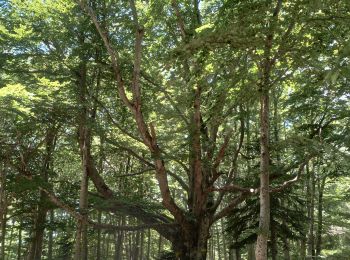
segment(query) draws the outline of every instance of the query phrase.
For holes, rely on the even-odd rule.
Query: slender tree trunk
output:
[[[274,141],[277,145],[278,143],[280,138],[279,137],[279,115],[278,111],[279,97],[278,90],[279,89],[275,88],[272,90],[273,102],[273,127]],[[276,200],[275,203],[271,205],[271,222],[270,220],[271,226],[271,256],[272,260],[277,260],[278,254],[278,245],[277,241],[278,239],[278,235],[276,232],[276,228],[274,224],[273,213],[274,208],[272,207],[278,208],[279,204]],[[277,167],[280,167],[281,163],[281,159],[279,150],[277,150],[276,155]],[[283,234],[280,234],[281,237],[283,237]],[[282,204],[283,206],[283,201]]]
[[[0,241],[1,245],[0,259],[5,259],[5,243],[6,233],[7,213],[7,207],[8,205],[7,200],[7,196],[5,187],[6,183],[6,175],[5,170],[3,165],[1,165],[0,168],[0,219],[1,233],[1,237]]]
[[[118,231],[117,234],[115,250],[115,260],[121,260],[122,258],[123,247],[124,233],[123,231]],[[121,222],[121,225],[125,225],[125,216],[122,216]]]
[[[273,214],[271,214],[271,237],[270,241],[271,247],[271,259],[273,260],[277,260],[277,236],[275,227],[273,223]]]
[[[254,244],[248,244],[247,246],[248,256],[247,260],[255,260],[255,257]]]
[[[87,76],[87,67],[85,58],[83,54],[81,54],[81,62],[79,66],[78,79],[78,93],[79,97],[78,100],[81,105],[81,109],[80,114],[78,119],[79,125],[79,145],[82,161],[82,173],[80,189],[79,209],[81,214],[85,217],[87,217],[87,209],[88,203],[87,199],[88,189],[88,172],[90,160],[90,146],[91,142],[90,129],[88,125],[89,113],[87,95],[87,84],[86,80]],[[75,251],[74,260],[88,260],[88,249],[87,230],[87,226],[86,221],[78,221],[77,226],[76,238],[75,245]],[[82,34],[80,37],[80,43],[82,47],[84,43],[84,37]]]
[[[4,207],[2,214],[1,229],[1,255],[0,253],[1,259],[5,259],[5,246],[6,238],[7,216],[7,206]]]
[[[301,260],[305,260],[306,258],[306,237],[305,237],[301,239],[300,244],[300,258]]]
[[[22,248],[22,221],[20,221],[20,224],[18,232],[18,240],[17,255],[17,260],[20,260],[22,255],[21,256]]]
[[[208,244],[209,244],[208,248],[209,254],[209,259],[212,260],[215,258],[214,247],[213,248],[214,243],[213,239],[210,239]]]
[[[307,163],[306,168],[306,179],[303,183],[303,195],[306,199],[306,210],[305,212],[309,219],[309,209],[310,205],[309,201],[310,197],[310,187],[309,183],[310,177],[308,165]],[[300,258],[301,260],[305,260],[306,258],[307,252],[307,234],[308,226],[302,234],[302,237],[300,241]]]
[[[14,227],[15,221],[16,220],[12,219],[12,224],[10,230],[11,230],[10,233],[8,240],[9,239],[8,247],[11,248],[12,248],[13,238]],[[7,254],[7,258],[6,258],[3,259],[12,260],[12,251],[8,251]],[[6,255],[4,256],[6,257]]]
[[[127,258],[130,259],[132,258],[132,235],[134,234],[130,233],[128,235],[128,241],[127,254]]]
[[[308,253],[308,256],[313,257],[315,256],[315,247],[314,240],[315,242],[314,235],[314,210],[315,204],[314,206],[315,196],[315,177],[314,166],[311,171],[309,170],[308,169],[308,173],[310,176],[310,186],[309,201],[309,205],[308,209],[309,213],[308,212],[309,222],[309,226],[307,243],[308,247],[307,249]],[[307,169],[309,168],[308,166]]]
[[[101,231],[100,228],[97,232],[97,237],[96,254],[96,260],[101,260]],[[101,219],[102,215],[101,211],[98,211],[98,223],[101,223]]]
[[[235,260],[241,260],[241,257],[240,248],[235,248],[237,249],[232,250],[232,256],[233,254],[232,258]]]
[[[223,259],[222,256],[221,251],[221,247],[220,238],[219,229],[217,225],[216,226],[216,237],[217,243],[218,253],[218,257],[219,259]]]
[[[224,258],[222,259],[227,260],[227,248],[225,236],[224,231],[224,223],[222,218],[220,222],[221,226],[221,231],[223,243],[223,256]]]
[[[103,171],[103,163],[105,156],[104,151],[104,147],[105,139],[102,134],[100,137],[99,163],[98,164],[99,173],[102,173]],[[97,236],[96,255],[96,260],[101,260],[101,231],[100,228],[97,232]],[[98,217],[97,215],[98,221],[98,223],[101,223],[102,219],[102,212],[100,211],[98,211]],[[100,86],[100,67],[98,71],[97,88],[101,87]],[[96,58],[96,63],[98,60],[98,58]],[[98,54],[98,49],[97,52]]]
[[[258,86],[260,94],[260,117],[259,115],[260,123],[260,202],[259,225],[255,254],[257,260],[267,260],[267,243],[269,234],[270,216],[270,206],[269,183],[270,152],[269,147],[269,109],[270,103],[269,96],[269,92],[272,85],[270,78],[271,70],[274,65],[274,61],[271,54],[275,30],[275,26],[278,20],[278,16],[282,5],[282,0],[278,0],[271,19],[265,41],[264,57],[261,69],[262,74]]]
[[[78,221],[78,225],[76,234],[75,251],[75,255],[74,259],[77,260],[86,260],[88,259],[87,236],[87,225],[85,221]],[[87,213],[87,204],[88,182],[88,178],[87,173],[84,169],[83,175],[81,180],[80,195],[79,207],[81,214],[86,215]],[[84,163],[85,165],[85,161],[84,159]]]
[[[53,260],[53,232],[52,227],[49,231],[48,238],[48,258],[46,259],[50,260]],[[50,218],[50,223],[52,224],[54,221],[54,210],[51,209],[49,214]]]
[[[140,258],[141,260],[144,259],[144,243],[145,233],[144,231],[145,230],[141,231],[141,236],[140,240],[141,238],[140,245]]]
[[[133,245],[133,259],[138,259],[139,257],[140,240],[140,233],[138,230],[135,235],[135,237]]]
[[[82,131],[84,136],[82,140],[82,156],[83,172],[81,180],[80,191],[79,208],[80,212],[83,216],[87,217],[87,209],[88,203],[87,199],[88,191],[88,149],[89,149],[88,144],[89,141],[86,135],[86,129]],[[75,246],[75,253],[74,260],[88,260],[88,250],[87,243],[88,245],[87,234],[87,225],[85,221],[78,221],[77,226]]]
[[[106,257],[105,255],[106,259],[109,259],[109,244],[110,246],[109,239],[109,234],[106,234],[105,238],[106,244],[106,251],[105,249],[106,253]]]
[[[148,233],[147,244],[147,258],[145,259],[150,259],[151,247],[151,229],[148,229]]]
[[[289,239],[285,236],[282,237],[283,246],[283,250],[284,260],[290,260],[290,248],[288,240]]]
[[[160,253],[161,255],[163,245],[162,244],[162,237],[163,236],[159,235],[158,246],[158,254],[160,257]]]
[[[318,217],[317,226],[316,245],[316,256],[320,256],[321,254],[322,243],[323,223],[323,196],[326,179],[326,176],[321,177],[323,178],[319,178],[318,183]]]
[[[269,145],[269,97],[268,90],[262,90],[260,101],[260,147],[261,151],[260,158],[260,207],[259,224],[259,228],[255,254],[257,260],[267,260],[267,243],[269,234],[270,216],[270,207],[269,184],[269,162],[270,158]]]

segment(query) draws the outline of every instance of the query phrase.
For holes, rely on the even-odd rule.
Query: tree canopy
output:
[[[304,259],[322,257],[346,258],[349,254],[349,231],[350,93],[349,81],[350,73],[350,2],[335,0],[306,1],[174,0],[125,1],[109,0],[52,0],[40,1],[0,0],[0,184],[1,259],[242,259]]]

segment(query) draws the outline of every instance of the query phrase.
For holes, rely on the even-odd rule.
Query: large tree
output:
[[[325,138],[319,133],[348,117],[342,112],[349,108],[339,101],[349,94],[345,87],[347,77],[343,74],[347,39],[343,34],[348,31],[345,18],[349,16],[349,4],[336,1],[313,3],[306,1],[135,1],[72,1],[24,2],[14,0],[4,3],[8,8],[0,13],[10,18],[1,26],[1,37],[7,42],[2,48],[5,60],[1,74],[3,111],[7,112],[2,135],[11,142],[3,142],[2,162],[12,171],[35,183],[35,189],[40,191],[40,201],[48,199],[57,207],[64,209],[77,220],[75,259],[88,259],[88,226],[109,230],[138,230],[151,227],[171,242],[175,254],[181,259],[206,259],[212,225],[231,213],[250,196],[260,196],[260,217],[256,253],[257,259],[266,259],[270,220],[270,197],[299,180],[309,162],[322,157]],[[33,241],[31,254],[35,257],[43,232],[43,223],[50,208],[39,203],[32,231]],[[109,225],[102,222],[101,212],[119,219],[119,214],[137,219],[134,225]],[[76,193],[74,203],[67,198],[66,185],[74,189],[80,187],[79,204]],[[325,98],[328,105],[312,106],[312,93],[317,93],[318,98]],[[288,106],[296,98],[304,108]],[[15,96],[11,91],[16,88],[23,91],[22,97]],[[130,187],[138,187],[145,195],[130,191]],[[338,102],[339,108],[330,109],[329,102]],[[298,133],[299,124],[311,126]],[[328,90],[333,82],[338,84],[334,91]],[[18,121],[17,127],[8,123],[14,118]],[[73,181],[70,186],[66,182],[66,177]],[[149,175],[153,172],[156,182]],[[286,134],[282,135],[282,124]],[[126,223],[121,217],[119,223]],[[120,244],[123,238],[118,235]]]

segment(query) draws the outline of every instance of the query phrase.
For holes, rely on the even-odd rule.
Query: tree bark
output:
[[[0,257],[1,259],[5,259],[5,243],[6,233],[7,213],[7,206],[8,208],[7,196],[5,187],[6,183],[6,175],[5,170],[3,165],[1,165],[0,168],[0,216],[1,236],[1,248]]]
[[[269,95],[269,91],[271,87],[271,82],[270,78],[271,70],[274,64],[274,60],[271,54],[273,43],[275,25],[282,5],[282,1],[278,0],[272,16],[272,20],[270,23],[269,30],[265,40],[264,58],[262,62],[260,82],[258,86],[260,94],[260,117],[259,115],[260,123],[260,202],[259,225],[255,254],[257,260],[267,260],[267,243],[269,234],[270,222],[270,206],[269,183],[270,152],[269,147],[269,108],[270,104]]]
[[[317,257],[321,255],[322,243],[323,223],[323,197],[324,189],[326,181],[327,176],[323,176],[319,178],[318,183],[318,219],[317,224],[316,243],[316,255]]]
[[[180,235],[176,236],[179,238],[175,241],[173,241],[173,247],[174,251],[180,258],[185,260],[189,259],[194,260],[202,260],[206,259],[207,252],[208,248],[208,244],[209,234],[210,223],[208,218],[203,217],[203,218],[198,226],[194,225],[192,229],[185,232],[191,234],[192,234],[190,240],[186,240],[185,236]]]
[[[87,199],[88,189],[90,158],[91,133],[88,120],[90,113],[87,96],[87,69],[86,58],[82,52],[79,57],[81,59],[78,70],[77,75],[78,82],[77,83],[78,101],[81,105],[80,113],[78,119],[78,135],[82,164],[82,174],[80,186],[79,209],[80,213],[87,218],[87,211],[88,203]],[[88,255],[87,225],[86,221],[79,220],[77,225],[74,260],[88,260]],[[83,34],[79,36],[80,45],[84,46],[84,36]]]
[[[48,209],[46,204],[47,202],[47,194],[42,190],[40,190],[39,198],[39,202],[37,206],[37,213],[35,217],[34,224],[34,230],[32,239],[30,249],[28,260],[41,260],[42,256],[42,252],[44,236],[46,220]],[[52,156],[55,146],[56,139],[57,129],[55,125],[51,125],[48,129],[46,133],[45,142],[46,148],[46,152],[44,157],[41,176],[47,184],[49,177],[49,172],[51,168],[52,160]]]
[[[123,255],[122,252],[123,252],[123,248],[124,232],[122,231],[118,231],[117,233],[115,249],[115,260],[121,260]],[[122,216],[121,221],[120,220],[121,225],[125,225],[125,216]]]
[[[284,259],[286,260],[290,260],[290,248],[288,238],[285,236],[282,237],[283,247],[283,251]]]
[[[315,250],[314,225],[314,210],[315,204],[314,206],[315,198],[315,171],[314,173],[315,168],[313,165],[312,170],[309,170],[309,165],[307,165],[307,170],[309,177],[309,187],[308,202],[309,200],[308,207],[308,211],[309,225],[307,241],[307,248],[308,256],[313,257],[315,256]]]
[[[271,214],[271,237],[270,241],[271,259],[273,260],[277,260],[277,236],[275,227],[273,223],[273,214]]]
[[[260,205],[259,224],[259,228],[255,254],[257,260],[267,260],[267,243],[269,234],[270,216],[270,206],[269,183],[269,162],[270,158],[269,143],[269,97],[268,90],[263,90],[260,99],[260,162]]]
[[[147,242],[147,258],[145,259],[150,259],[151,249],[151,229],[148,229]]]
[[[133,249],[133,259],[137,259],[139,258],[140,246],[140,233],[141,232],[137,231],[134,238]]]
[[[77,260],[87,260],[88,258],[87,237],[87,223],[84,221],[78,221],[78,224],[76,234],[75,251],[75,255],[74,259]],[[88,183],[88,177],[85,170],[84,169],[83,175],[81,180],[80,197],[79,205],[79,209],[82,215],[87,215],[87,205]],[[83,158],[84,162],[86,161]]]
[[[18,233],[18,240],[17,255],[17,260],[20,260],[22,255],[22,221],[20,221]]]
[[[53,232],[52,227],[49,231],[48,238],[48,258],[46,259],[50,260],[53,260]],[[50,215],[50,223],[53,224],[54,220],[54,211],[52,208],[50,211],[49,217]]]
[[[47,210],[43,204],[45,203],[46,195],[45,193],[41,191],[40,194],[40,200],[37,213],[34,224],[34,230],[30,248],[30,252],[29,255],[28,260],[41,260],[42,252],[43,241],[45,226],[47,211]]]
[[[247,246],[248,256],[247,260],[255,260],[255,257],[254,244],[248,244]]]
[[[140,258],[141,260],[144,259],[144,242],[145,234],[144,230],[141,231],[140,244]]]
[[[217,225],[215,226],[216,228],[215,227],[216,231],[215,229],[216,233],[217,247],[218,251],[218,257],[219,259],[223,259],[221,253],[221,247],[220,238],[219,229]]]
[[[226,239],[224,229],[224,223],[222,218],[220,222],[221,226],[221,231],[223,243],[223,254],[224,258],[222,259],[227,260],[227,250]]]
[[[300,244],[300,258],[301,260],[305,260],[306,258],[306,237],[305,237],[301,239]]]
[[[97,237],[96,254],[96,260],[101,260],[101,230],[98,230],[97,233]],[[102,215],[101,211],[98,211],[98,223],[101,223],[101,219]]]

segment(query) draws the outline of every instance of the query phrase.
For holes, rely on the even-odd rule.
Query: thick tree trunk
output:
[[[208,248],[208,244],[210,223],[208,218],[203,218],[201,221],[199,226],[194,225],[191,230],[192,231],[187,230],[186,233],[192,235],[189,240],[185,240],[185,236],[179,234],[176,240],[172,241],[173,245],[173,249],[176,255],[180,256],[180,259],[187,260],[202,260],[206,259]]]
[[[44,205],[46,197],[45,193],[41,191],[40,194],[40,202],[38,208],[37,215],[34,222],[34,230],[30,248],[30,252],[29,255],[28,260],[41,260],[44,234],[47,211],[47,210]]]
[[[34,234],[32,240],[29,258],[30,259],[40,260],[42,257],[42,253],[44,238],[46,220],[48,209],[46,205],[47,195],[44,191],[40,191],[40,198],[38,206],[37,214],[36,218],[34,222]],[[43,171],[42,176],[45,182],[48,182],[49,176],[49,171],[51,167],[52,161],[52,155],[55,145],[56,135],[55,126],[47,131],[46,138],[46,153],[43,166]],[[52,246],[52,240],[51,242],[51,248]]]
[[[37,208],[37,214],[34,221],[34,230],[30,248],[30,251],[28,260],[41,260],[42,256],[42,252],[44,236],[46,220],[48,210],[46,204],[47,196],[44,191],[40,191],[40,197],[39,202]],[[52,162],[52,154],[54,150],[55,146],[56,134],[57,132],[55,126],[51,126],[47,131],[45,140],[46,144],[46,152],[43,165],[41,176],[46,183],[48,182],[49,174]]]

